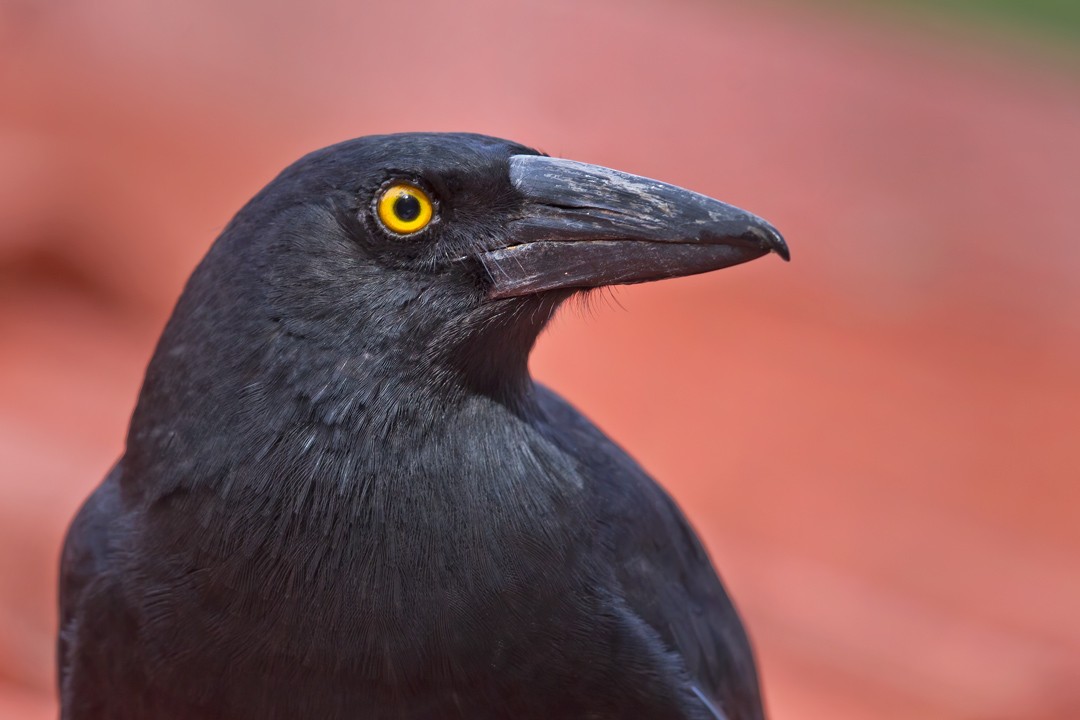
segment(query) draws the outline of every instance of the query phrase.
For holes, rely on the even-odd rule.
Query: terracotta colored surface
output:
[[[308,149],[360,134],[411,129],[467,129],[512,137],[558,154],[670,180],[748,207],[776,222],[793,246],[791,265],[768,260],[713,275],[621,290],[584,311],[571,306],[540,343],[533,370],[589,412],[673,490],[704,535],[756,638],[774,718],[887,718],[1040,719],[1080,717],[1080,248],[1074,228],[1080,173],[1080,78],[1024,57],[848,20],[804,6],[749,7],[705,2],[489,3],[311,3],[288,8],[252,2],[164,7],[110,0],[91,4],[0,4],[0,690],[0,719],[51,718],[55,559],[63,528],[77,505],[115,459],[151,345],[188,272],[233,211],[281,167]]]

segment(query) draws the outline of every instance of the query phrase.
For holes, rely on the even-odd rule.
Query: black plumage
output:
[[[69,531],[62,558],[59,669],[63,719],[69,720],[453,718],[761,718],[755,666],[743,628],[697,538],[672,500],[630,457],[559,396],[531,382],[526,365],[534,340],[560,303],[579,289],[700,272],[787,250],[775,229],[748,213],[678,188],[593,166],[552,159],[513,143],[476,135],[410,134],[362,138],[312,153],[284,171],[237,214],[191,277],[150,362],[121,459],[83,506]]]

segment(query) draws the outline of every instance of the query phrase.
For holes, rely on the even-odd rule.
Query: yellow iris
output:
[[[426,192],[415,186],[404,183],[396,183],[383,190],[377,201],[377,213],[380,220],[387,229],[395,233],[405,235],[418,232],[431,223],[434,210],[432,201]]]

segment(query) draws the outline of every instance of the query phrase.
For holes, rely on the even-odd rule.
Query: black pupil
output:
[[[401,220],[405,222],[410,222],[415,220],[420,216],[422,209],[419,199],[410,194],[402,193],[395,199],[393,207],[394,214]]]

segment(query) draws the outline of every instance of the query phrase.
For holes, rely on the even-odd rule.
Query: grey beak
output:
[[[589,288],[615,284],[635,283],[701,273],[743,263],[773,252],[788,261],[788,247],[779,232],[763,219],[738,208],[676,186],[598,166],[542,156],[517,155],[510,158],[510,181],[525,199],[525,213],[511,223],[510,244],[479,256],[492,280],[491,297],[510,297],[563,288]]]

